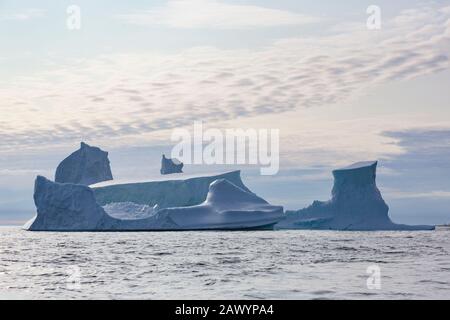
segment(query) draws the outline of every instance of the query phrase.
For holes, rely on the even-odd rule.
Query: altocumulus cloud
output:
[[[214,122],[216,126],[222,121],[240,118],[246,118],[338,103],[388,81],[399,81],[449,69],[450,27],[450,9],[422,7],[404,12],[391,21],[384,22],[382,31],[375,32],[359,29],[338,33],[334,31],[312,38],[280,40],[261,50],[228,50],[209,47],[197,47],[175,54],[139,54],[129,53],[101,56],[50,70],[44,73],[16,79],[1,87],[2,115],[0,130],[0,146],[2,151],[28,146],[49,146],[78,140],[84,137],[94,140],[103,138],[123,140],[125,145],[131,137],[146,139],[155,132],[191,124],[196,119]]]

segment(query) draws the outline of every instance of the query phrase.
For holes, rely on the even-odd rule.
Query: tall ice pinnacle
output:
[[[325,202],[319,201],[314,201],[312,205],[304,209],[296,211],[288,211],[285,219],[277,225],[277,228],[284,229],[305,229],[336,230],[429,230],[434,228],[429,226],[413,226],[401,225],[393,223],[388,215],[389,207],[385,202],[376,184],[376,177],[377,161],[372,161],[368,162],[359,162],[347,167],[339,169],[333,171],[334,181],[331,200]]]
[[[70,155],[60,163],[56,171],[55,178],[55,182],[62,183],[69,183],[89,185],[104,181],[112,180],[113,178],[108,157],[108,152],[103,151],[97,147],[92,147],[82,141],[81,144],[80,149]]]
[[[334,183],[331,202],[334,206],[335,213],[341,217],[347,217],[349,220],[352,216],[362,222],[364,221],[368,222],[373,221],[378,223],[382,221],[388,223],[392,223],[388,215],[389,208],[385,202],[376,184],[376,178],[377,160],[370,162],[359,162],[347,167],[339,169],[333,171]]]

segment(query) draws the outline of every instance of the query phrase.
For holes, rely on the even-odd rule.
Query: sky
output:
[[[330,196],[332,182],[331,169],[359,161],[379,160],[378,185],[390,209],[390,215],[395,222],[425,224],[450,223],[450,62],[450,1],[355,1],[250,0],[88,1],[0,1],[0,224],[22,223],[34,215],[33,182],[37,174],[52,178],[59,162],[78,148],[81,140],[109,151],[114,177],[121,179],[151,177],[158,173],[161,152],[169,152],[174,143],[169,140],[174,128],[192,128],[194,121],[201,119],[209,128],[280,128],[280,173],[274,176],[260,176],[255,167],[232,167],[185,166],[188,173],[241,169],[245,183],[255,192],[271,202],[293,210],[303,208],[317,199],[326,201]],[[370,30],[367,26],[369,5],[378,5],[381,15],[381,29]],[[67,27],[67,8],[75,4],[80,10],[80,29],[72,30]]]

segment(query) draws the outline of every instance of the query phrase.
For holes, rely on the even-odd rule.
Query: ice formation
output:
[[[106,225],[111,225],[113,219],[109,217],[101,207],[96,202],[94,193],[88,186],[77,184],[65,184],[52,182],[43,177],[37,176],[35,183],[34,199],[37,210],[37,215],[24,226],[28,230],[46,231],[44,230],[55,231],[84,230],[101,230]]]
[[[242,189],[224,179],[216,180],[210,185],[206,200],[197,206],[185,207],[169,208],[161,210],[157,213],[170,217],[170,220],[186,229],[243,229],[271,227],[281,220],[283,213],[283,207],[270,205],[266,201],[252,193]]]
[[[92,147],[81,141],[81,145],[80,149],[73,153],[61,162],[57,168],[55,176],[55,181],[61,183],[70,183],[88,185],[99,182],[111,180],[113,179],[110,167],[110,163],[108,157],[108,153],[96,147]]]
[[[114,201],[101,205],[96,197],[95,191],[88,186],[67,183],[65,184],[52,182],[41,176],[36,178],[34,198],[37,209],[37,215],[24,226],[25,229],[35,231],[140,231],[163,230],[227,230],[265,228],[272,226],[281,220],[283,213],[283,207],[273,206],[249,191],[242,183],[238,172],[231,172],[220,176],[230,177],[243,186],[237,185],[224,178],[210,177],[203,177],[186,180],[161,182],[144,184],[135,189],[133,184],[121,186],[121,191],[131,196],[135,196],[132,191],[145,191],[146,187],[152,189],[150,193],[141,192],[142,200],[150,196],[154,196],[153,200],[163,200],[163,206],[137,203],[129,200],[123,201]],[[166,197],[167,187],[173,197],[170,202]],[[185,206],[166,206],[171,203],[185,203]],[[186,205],[199,200],[199,204],[191,205]],[[204,185],[207,185],[206,192],[202,194]],[[164,188],[158,191],[158,187]]]
[[[161,162],[161,168],[160,173],[163,175],[171,174],[176,173],[182,173],[183,163],[176,159],[172,159],[166,158],[164,154],[163,154]]]
[[[333,171],[334,181],[334,185],[332,191],[332,199],[326,202],[316,201],[310,206],[304,209],[297,211],[288,211],[285,219],[276,226],[276,228],[283,229],[319,229],[342,230],[428,230],[434,228],[430,226],[411,226],[395,224],[390,219],[388,215],[389,208],[383,199],[379,190],[376,184],[376,175],[377,161],[371,162],[360,162],[344,168]]]
[[[28,230],[43,231],[140,231],[163,230],[214,230],[259,229],[273,227],[280,229],[358,230],[432,230],[433,226],[409,226],[392,223],[388,215],[389,209],[376,185],[376,174],[377,162],[360,162],[344,168],[333,171],[334,181],[331,200],[325,202],[317,201],[307,208],[297,211],[288,211],[284,216],[282,207],[271,205],[251,192],[243,183],[240,176],[240,170],[219,175],[199,176],[191,178],[132,183],[123,183],[113,181],[107,152],[81,142],[81,148],[72,154],[59,165],[56,174],[55,183],[40,176],[36,177],[34,197],[37,210],[37,215],[23,227]],[[182,163],[177,163],[163,156],[161,173],[173,170],[172,164],[181,171]]]
[[[181,207],[197,205],[203,202],[206,198],[209,186],[214,181],[220,179],[225,179],[242,189],[249,191],[241,180],[240,171],[227,172],[229,173],[210,176],[201,176],[188,179],[179,179],[156,181],[132,183],[122,183],[113,181],[103,184],[95,185],[91,186],[94,192],[98,203],[102,206],[112,203],[131,202],[136,204],[153,206],[158,205],[160,209],[171,207]]]

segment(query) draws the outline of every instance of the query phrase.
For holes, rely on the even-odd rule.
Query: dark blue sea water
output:
[[[16,227],[0,227],[0,299],[36,298],[53,299],[110,299],[226,299],[233,298],[238,299],[388,299],[392,298],[411,299],[450,299],[450,231],[418,232],[349,232],[303,231],[225,232],[74,233],[27,232]]]

